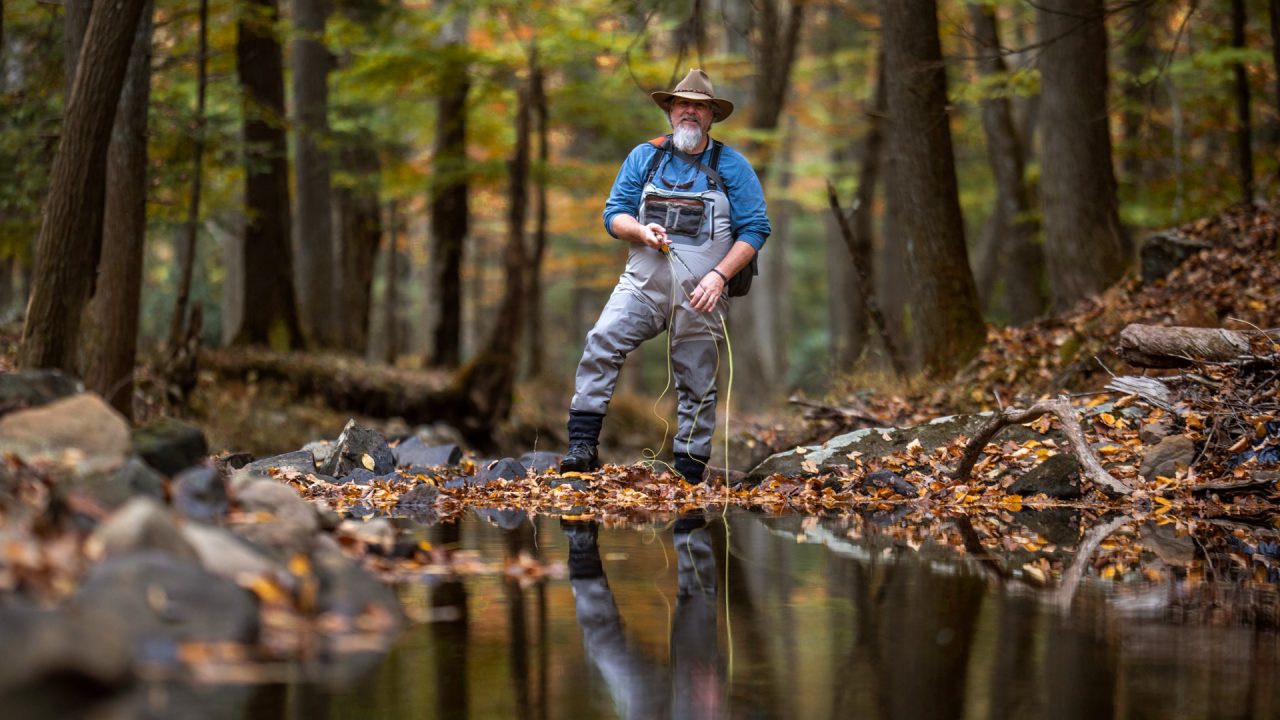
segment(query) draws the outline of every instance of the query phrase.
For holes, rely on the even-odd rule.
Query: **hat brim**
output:
[[[729,117],[735,108],[731,101],[720,98],[713,98],[701,93],[691,92],[674,92],[658,91],[651,93],[651,97],[657,105],[665,111],[669,112],[672,100],[677,97],[685,99],[710,103],[716,107],[717,111],[712,123],[722,121]]]

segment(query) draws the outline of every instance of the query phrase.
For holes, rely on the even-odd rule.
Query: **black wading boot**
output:
[[[597,450],[599,437],[604,419],[602,414],[574,411],[570,411],[568,425],[569,447],[559,466],[561,472],[590,472],[601,468]]]
[[[696,456],[677,453],[674,463],[675,470],[689,483],[696,484],[703,482],[704,473],[709,461],[709,457]]]

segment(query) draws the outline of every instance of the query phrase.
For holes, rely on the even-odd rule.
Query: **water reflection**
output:
[[[849,718],[1163,718],[1270,717],[1280,713],[1280,668],[1274,622],[1279,601],[1272,580],[1274,531],[1245,532],[1238,524],[1211,524],[1190,537],[1173,525],[1116,517],[938,518],[928,524],[888,514],[833,518],[693,515],[626,527],[486,511],[451,525],[407,526],[457,574],[430,574],[401,588],[402,597],[420,619],[375,667],[334,681],[300,671],[296,681],[228,692],[245,696],[235,710],[213,712],[214,705],[184,705],[180,692],[154,716],[288,718]],[[1126,581],[1099,582],[1110,567],[1116,575]]]

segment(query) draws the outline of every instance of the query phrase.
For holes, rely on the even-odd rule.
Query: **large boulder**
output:
[[[927,454],[961,436],[970,437],[991,418],[991,412],[973,415],[959,415],[939,418],[922,425],[906,428],[874,428],[862,429],[834,437],[822,444],[776,453],[746,474],[744,481],[750,483],[758,482],[776,473],[786,476],[807,476],[838,471],[854,466],[855,460],[849,456],[857,452],[862,459],[875,458],[906,450],[916,440]],[[1014,425],[1002,430],[996,439],[1020,442],[1031,439],[1043,440],[1061,435],[1039,433],[1027,425]],[[806,467],[816,468],[816,473]]]
[[[198,427],[170,418],[160,418],[132,431],[133,449],[152,467],[170,477],[202,461],[208,454],[208,445],[203,431]]]
[[[0,373],[0,415],[27,408],[37,407],[83,392],[85,388],[80,381],[58,370],[52,369],[38,369],[9,373]]]
[[[322,473],[339,478],[344,477],[357,468],[363,468],[371,471],[377,475],[382,475],[393,471],[396,466],[396,460],[385,438],[376,431],[358,424],[350,419],[336,441],[331,455],[319,469]]]
[[[123,628],[137,659],[149,662],[174,662],[179,644],[190,642],[255,644],[260,633],[256,598],[234,583],[211,574],[196,565],[159,552],[147,552],[108,560],[93,569],[68,606],[68,610],[94,625],[114,625]]]
[[[123,465],[131,450],[130,433],[126,419],[95,393],[82,393],[38,407],[10,413],[0,418],[0,453],[13,453],[25,462],[50,461],[69,468],[77,476],[112,472]]]

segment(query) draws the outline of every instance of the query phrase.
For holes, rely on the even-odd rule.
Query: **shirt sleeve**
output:
[[[757,252],[761,250],[772,231],[762,187],[755,171],[745,157],[735,150],[727,146],[721,151],[720,174],[727,188],[731,207],[731,223],[736,239],[749,243]]]
[[[643,190],[647,168],[653,153],[657,151],[653,145],[646,142],[635,147],[624,161],[616,177],[604,209],[603,218],[605,229],[610,235],[615,237],[611,225],[614,217],[620,214],[637,215]]]

